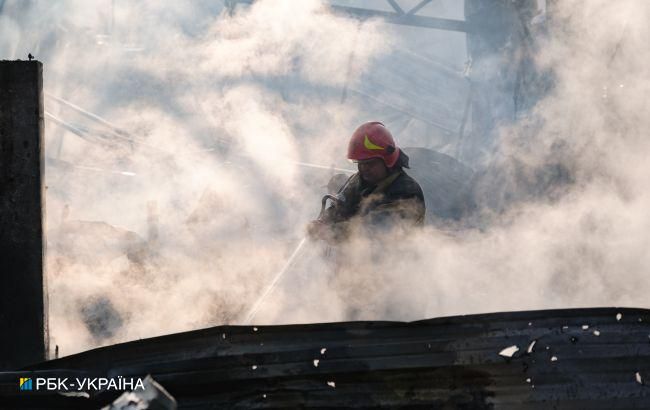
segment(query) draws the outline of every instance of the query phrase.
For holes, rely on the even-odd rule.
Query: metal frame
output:
[[[468,27],[465,21],[417,15],[420,10],[433,0],[423,0],[411,9],[405,12],[396,0],[385,0],[394,11],[390,12],[380,10],[364,8],[335,5],[330,5],[331,10],[336,13],[351,16],[363,20],[371,18],[384,18],[388,23],[435,29],[463,32],[468,32]],[[255,0],[225,0],[225,4],[231,15],[238,4],[253,4]]]

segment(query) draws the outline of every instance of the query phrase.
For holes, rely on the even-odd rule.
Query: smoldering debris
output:
[[[425,193],[425,200],[427,211],[427,219],[429,223],[436,223],[447,220],[458,220],[469,215],[476,206],[476,201],[471,195],[471,185],[474,172],[471,168],[450,156],[430,149],[409,147],[404,149],[410,158],[411,168],[405,171],[417,180]]]
[[[97,255],[101,255],[104,262],[108,262],[123,255],[127,256],[134,261],[146,246],[146,241],[135,232],[113,226],[105,222],[98,221],[62,220],[58,228],[51,229],[48,233],[51,249],[58,257],[76,261],[89,265],[97,261]]]
[[[80,313],[83,321],[91,334],[96,340],[100,341],[114,337],[124,323],[121,315],[116,309],[110,300],[105,296],[96,296],[88,299],[81,303]]]
[[[536,163],[530,163],[520,156],[495,155],[488,165],[473,176],[467,196],[470,209],[480,212],[487,210],[502,214],[515,207],[519,204],[535,202],[544,202],[553,203],[559,201],[565,195],[571,191],[571,185],[576,182],[576,172],[570,156],[563,150],[562,146],[567,145],[557,141],[551,153],[548,154],[547,160]]]

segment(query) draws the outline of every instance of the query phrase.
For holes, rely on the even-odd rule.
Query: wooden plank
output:
[[[44,194],[43,187],[43,150],[42,63],[35,61],[0,61],[0,370],[17,368],[46,359],[46,327],[47,323],[43,273],[43,256],[44,252],[43,227]]]

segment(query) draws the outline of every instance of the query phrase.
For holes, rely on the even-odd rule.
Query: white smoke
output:
[[[87,120],[73,110],[46,98],[46,112],[91,129],[92,142],[79,138],[47,121],[45,155],[75,166],[47,165],[48,269],[51,342],[63,355],[106,344],[226,323],[242,323],[247,312],[285,262],[304,233],[304,224],[316,216],[330,172],[303,167],[299,161],[350,169],[344,158],[347,139],[354,127],[367,120],[380,120],[403,130],[405,141],[444,148],[444,135],[412,136],[425,128],[377,117],[374,103],[362,93],[386,80],[386,96],[399,96],[394,80],[414,75],[407,67],[387,73],[384,64],[408,42],[395,39],[399,30],[379,21],[359,21],[332,15],[320,1],[261,0],[230,15],[222,6],[206,1],[116,3],[95,1],[33,2],[30,8],[8,0],[0,17],[0,58],[23,58],[31,51],[45,63],[45,91],[99,114],[130,133],[117,139],[108,127]],[[549,37],[535,56],[539,69],[553,71],[554,87],[527,118],[500,130],[496,161],[517,192],[535,178],[520,180],[519,174],[560,163],[571,177],[550,195],[525,195],[493,212],[483,210],[471,226],[428,227],[399,241],[377,242],[357,238],[344,250],[327,251],[311,243],[269,296],[255,323],[288,323],[362,319],[402,320],[491,311],[618,305],[646,307],[649,231],[648,141],[649,52],[647,48],[649,7],[642,1],[555,3]],[[465,51],[436,40],[444,54],[463,61]],[[412,94],[428,104],[439,98],[434,87]],[[483,188],[488,195],[501,189],[493,184]],[[342,98],[342,88],[358,98]],[[428,105],[423,104],[417,115],[426,115]],[[417,61],[434,61],[430,54]]]
[[[332,15],[321,1],[294,2],[268,0],[237,9],[233,15],[213,2],[82,2],[78,1],[22,3],[8,0],[3,8],[2,58],[25,58],[29,51],[44,62],[46,112],[85,132],[81,139],[46,118],[46,156],[57,160],[46,169],[48,232],[47,268],[49,279],[51,345],[64,355],[104,344],[239,321],[304,232],[304,223],[317,215],[320,191],[332,172],[325,169],[335,163],[348,168],[340,154],[352,126],[358,122],[354,107],[340,105],[340,90],[346,81],[354,82],[369,67],[350,63],[350,54],[360,41],[364,45],[353,53],[369,65],[388,49],[377,22],[367,22],[361,31],[356,20]],[[128,134],[88,119],[50,96],[61,97],[108,120]],[[326,168],[306,175],[299,164],[312,161]]]

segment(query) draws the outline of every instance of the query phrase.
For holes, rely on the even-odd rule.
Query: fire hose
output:
[[[244,323],[246,324],[250,324],[256,315],[269,294],[273,291],[279,281],[284,275],[302,252],[308,239],[308,236],[304,236],[300,241],[292,253],[283,266],[278,272],[262,294],[247,313]],[[328,200],[332,200],[335,204],[339,204],[345,202],[345,198],[341,193],[349,183],[350,179],[341,188],[337,194],[328,194],[324,195],[321,201],[321,209],[317,219],[317,221],[321,221],[324,216]]]

